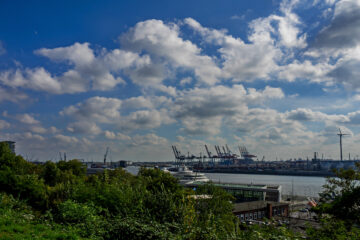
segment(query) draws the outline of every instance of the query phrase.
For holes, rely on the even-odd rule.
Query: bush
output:
[[[70,226],[80,235],[84,237],[89,237],[93,239],[101,236],[104,232],[104,218],[100,214],[103,210],[90,203],[77,203],[71,200],[67,200],[59,205],[56,220],[66,225]]]
[[[116,218],[110,222],[110,229],[104,239],[113,240],[123,239],[142,240],[149,240],[174,239],[175,235],[172,232],[168,224],[160,224],[156,222],[152,221],[148,222],[149,221],[143,221],[139,219],[131,218]],[[170,227],[174,230],[174,224]]]
[[[8,240],[17,239],[21,240],[26,239],[32,240],[35,239],[80,239],[80,236],[75,233],[71,228],[62,226],[57,224],[53,222],[49,222],[42,218],[42,219],[37,218],[36,215],[27,204],[23,201],[16,199],[11,195],[0,193],[0,239],[10,239]]]

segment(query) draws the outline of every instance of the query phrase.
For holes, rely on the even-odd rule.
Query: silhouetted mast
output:
[[[342,136],[348,135],[350,134],[346,134],[342,133],[340,127],[339,129],[339,133],[337,134],[340,138],[340,160],[343,161],[342,146]]]

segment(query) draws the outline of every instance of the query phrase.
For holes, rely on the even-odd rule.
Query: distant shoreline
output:
[[[302,176],[323,177],[332,177],[336,175],[332,172],[324,171],[282,171],[270,170],[272,171],[266,170],[262,171],[252,170],[231,169],[209,169],[203,170],[205,169],[197,170],[199,169],[194,169],[195,172],[210,173],[218,173],[239,174],[249,174],[270,175],[291,176]]]

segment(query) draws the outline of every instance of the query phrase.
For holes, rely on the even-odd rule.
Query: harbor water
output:
[[[229,182],[236,183],[255,184],[282,185],[282,195],[292,195],[292,192],[296,196],[301,196],[318,197],[318,193],[322,191],[322,186],[326,183],[326,178],[322,177],[304,176],[287,176],[271,175],[249,174],[238,174],[216,173],[205,173],[206,176],[214,182]]]
[[[318,197],[318,193],[322,191],[322,186],[326,183],[326,178],[322,177],[306,176],[295,176],[271,175],[249,174],[239,174],[217,173],[204,173],[208,178],[214,182],[242,183],[247,184],[257,184],[278,185],[282,185],[282,194],[285,195],[303,196],[312,197]],[[139,167],[130,166],[125,169],[133,174],[137,174]]]

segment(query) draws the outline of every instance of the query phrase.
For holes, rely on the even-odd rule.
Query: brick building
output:
[[[262,201],[251,201],[253,202],[248,202],[238,203],[234,204],[233,212],[238,218],[239,216],[240,221],[255,220],[259,220],[264,218],[268,218],[269,219],[275,216],[279,216],[288,217],[289,215],[289,204],[285,203],[278,202]]]

